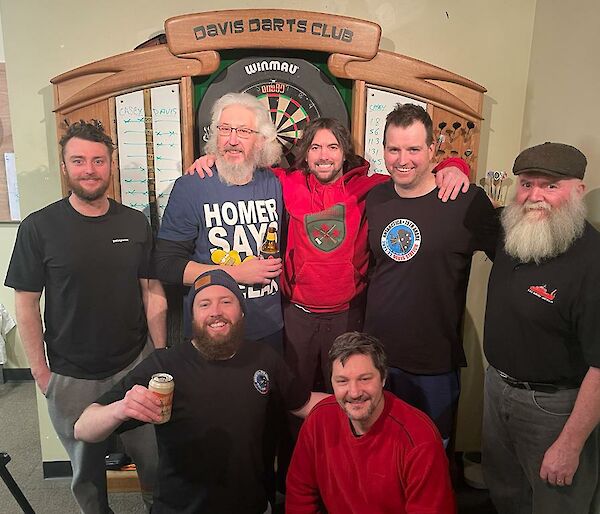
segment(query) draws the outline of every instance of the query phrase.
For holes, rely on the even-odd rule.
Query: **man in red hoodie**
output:
[[[307,126],[295,152],[299,156],[292,170],[273,168],[273,172],[281,181],[285,207],[289,217],[286,240],[282,243],[284,268],[281,281],[284,298],[285,359],[302,385],[314,390],[331,391],[328,352],[335,338],[342,333],[361,330],[363,326],[369,254],[365,213],[365,202],[367,194],[373,187],[389,180],[390,176],[377,174],[368,177],[369,163],[355,154],[349,130],[338,120],[318,117]],[[468,166],[463,160],[454,158],[444,161],[431,171],[444,170],[435,176],[440,189],[439,197],[443,201],[456,198],[461,188],[466,191],[468,187]],[[193,167],[200,175],[204,171],[211,176],[211,155],[195,161]]]

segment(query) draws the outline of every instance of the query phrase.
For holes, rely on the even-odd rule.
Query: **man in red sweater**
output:
[[[315,514],[326,511],[330,514],[395,514],[414,513],[451,514],[457,512],[448,471],[448,465],[440,435],[431,421],[424,413],[410,406],[390,393],[383,391],[387,369],[386,359],[382,344],[375,338],[355,331],[337,337],[329,353],[332,370],[331,380],[335,395],[320,402],[312,411],[303,424],[287,475],[286,514]]]

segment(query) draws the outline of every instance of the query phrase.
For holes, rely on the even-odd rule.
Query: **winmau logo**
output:
[[[288,74],[293,75],[298,71],[298,66],[288,62],[282,61],[273,60],[271,61],[262,61],[253,63],[245,66],[245,70],[248,75],[251,75],[258,72],[267,71],[280,71],[290,73]]]

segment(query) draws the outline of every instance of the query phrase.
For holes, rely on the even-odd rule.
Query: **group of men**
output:
[[[468,187],[465,162],[453,158],[433,169],[434,140],[431,119],[423,109],[407,103],[387,115],[383,153],[390,176],[368,176],[368,163],[355,155],[348,130],[336,120],[314,119],[303,134],[294,171],[272,168],[280,151],[268,112],[254,97],[230,93],[215,103],[206,157],[195,163],[196,172],[177,179],[164,215],[152,260],[152,234],[143,216],[107,198],[113,144],[97,125],[83,122],[72,125],[61,141],[63,170],[72,195],[29,216],[21,225],[5,284],[16,289],[17,319],[34,378],[48,399],[50,415],[73,464],[73,492],[83,512],[108,512],[102,442],[115,430],[142,450],[126,448],[136,462],[144,489],[154,491],[153,512],[268,512],[264,478],[265,430],[273,420],[275,407],[305,418],[287,476],[286,512],[293,513],[455,512],[443,442],[450,440],[459,392],[459,369],[466,364],[460,334],[472,254],[481,249],[495,260],[489,284],[484,346],[491,365],[487,374],[484,425],[484,470],[494,504],[503,513],[591,512],[598,476],[598,425],[600,418],[600,362],[597,282],[600,266],[595,258],[600,236],[585,220],[583,204],[585,157],[573,147],[550,142],[524,151],[516,160],[517,194],[500,219],[482,190]],[[166,300],[159,280],[191,286],[183,309],[188,342],[146,354],[165,345]],[[172,421],[154,427],[158,444],[158,475],[151,422],[157,422],[161,404],[145,387],[154,372],[168,372],[175,378]],[[268,227],[278,229],[283,258],[257,258]],[[45,335],[42,330],[39,300],[45,290]],[[311,392],[319,387],[335,396]],[[149,442],[136,433],[148,431]]]

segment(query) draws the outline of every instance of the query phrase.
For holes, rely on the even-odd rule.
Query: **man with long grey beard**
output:
[[[483,438],[483,462],[485,479],[499,514],[586,514],[594,512],[594,495],[598,485],[600,462],[600,261],[600,235],[585,219],[583,178],[587,162],[585,156],[571,145],[546,143],[524,150],[515,160],[513,172],[518,178],[515,197],[502,214],[504,240],[496,255],[489,282],[485,324],[484,350],[490,365],[486,375]]]

